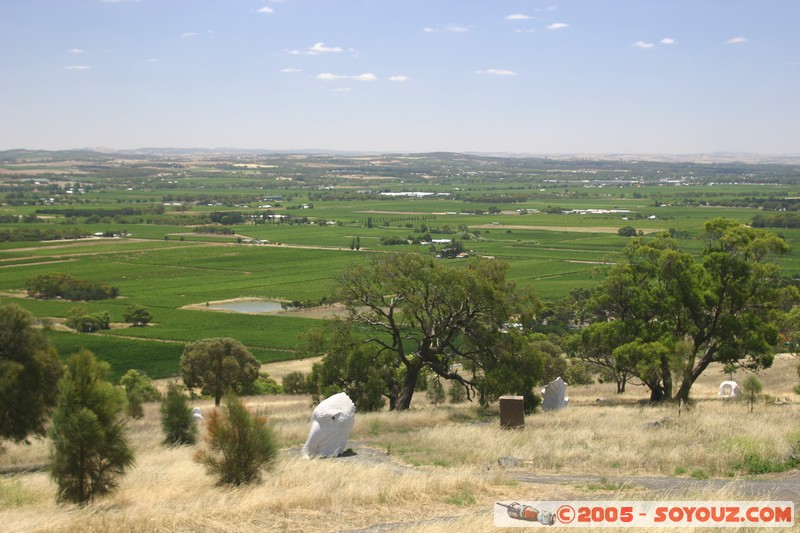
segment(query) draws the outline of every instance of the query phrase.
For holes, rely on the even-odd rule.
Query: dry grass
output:
[[[634,499],[743,499],[735,488],[692,493],[648,492],[643,487],[598,489],[575,483],[553,484],[518,483],[513,470],[498,465],[498,457],[516,457],[527,474],[579,474],[614,477],[645,474],[667,476],[722,477],[742,474],[738,466],[750,453],[776,462],[789,458],[794,440],[799,441],[800,397],[790,392],[796,378],[788,372],[796,363],[791,359],[780,359],[773,374],[762,374],[766,392],[789,401],[782,405],[759,403],[751,415],[744,403],[716,399],[716,385],[725,376],[712,374],[698,383],[696,408],[678,413],[677,406],[649,407],[639,401],[647,397],[643,390],[631,389],[624,399],[615,398],[610,384],[570,388],[570,406],[563,411],[528,416],[524,430],[499,430],[495,411],[482,411],[474,405],[428,406],[421,394],[410,412],[358,414],[350,443],[357,455],[348,459],[306,461],[298,456],[309,427],[311,404],[306,396],[271,396],[245,399],[250,407],[264,407],[284,449],[274,470],[258,485],[231,489],[218,486],[192,458],[194,447],[163,448],[157,404],[146,404],[144,419],[131,422],[130,431],[137,462],[116,493],[84,508],[56,504],[55,486],[44,472],[0,476],[0,529],[7,532],[135,531],[330,531],[355,529],[375,524],[402,523],[398,530],[420,532],[459,530],[463,533],[494,530],[491,505],[497,500]],[[35,441],[29,446],[10,444],[0,458],[0,467],[46,463],[47,442]],[[302,369],[303,361],[268,369],[271,375]],[[667,420],[662,426],[644,429],[646,421]],[[205,411],[215,408],[210,401],[195,402]]]

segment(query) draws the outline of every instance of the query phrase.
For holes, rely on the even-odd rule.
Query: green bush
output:
[[[239,485],[257,482],[261,479],[261,470],[274,464],[278,451],[277,441],[272,430],[267,424],[267,418],[261,414],[251,414],[238,397],[230,392],[224,396],[222,408],[212,411],[207,420],[206,425],[207,430],[206,441],[208,448],[199,450],[195,455],[195,460],[204,465],[209,474],[216,476],[219,484]]]
[[[169,446],[178,445],[190,445],[195,443],[197,439],[197,427],[191,410],[188,404],[186,397],[183,393],[183,388],[175,381],[169,383],[167,391],[161,402],[160,409],[162,430],[165,436],[163,443]]]
[[[275,379],[269,377],[268,373],[259,373],[259,377],[254,382],[240,386],[238,392],[242,395],[257,395],[278,394],[282,394],[284,391],[283,387],[277,383]]]
[[[307,377],[304,373],[297,371],[291,372],[282,378],[282,386],[285,393],[295,395],[304,394],[308,394],[307,381]]]

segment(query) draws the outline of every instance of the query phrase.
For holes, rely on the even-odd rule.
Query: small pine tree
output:
[[[209,449],[200,449],[195,455],[195,460],[205,466],[209,474],[216,476],[219,484],[239,485],[257,482],[261,477],[261,470],[274,462],[278,451],[277,441],[272,430],[267,424],[266,417],[259,414],[252,415],[235,394],[229,393],[224,396],[222,409],[212,411],[206,422],[207,431],[206,440]]]
[[[59,396],[49,433],[50,440],[51,475],[58,485],[58,500],[85,504],[97,497],[111,492],[116,488],[118,479],[134,462],[134,456],[126,437],[126,427],[121,416],[125,403],[124,393],[104,379],[110,367],[107,362],[97,360],[90,351],[83,349],[69,358],[66,371],[58,386]]]
[[[745,380],[742,386],[743,392],[748,395],[749,405],[749,410],[752,414],[756,396],[762,391],[763,387],[761,381],[754,375],[749,375]]]
[[[168,446],[179,445],[193,445],[197,439],[197,427],[191,410],[181,386],[175,381],[169,383],[166,393],[161,402],[160,408],[162,429],[165,436],[163,443]]]

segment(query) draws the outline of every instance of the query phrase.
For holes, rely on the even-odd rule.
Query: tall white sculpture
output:
[[[569,399],[566,395],[567,383],[563,381],[561,377],[558,377],[557,379],[551,382],[545,387],[542,390],[543,401],[541,407],[542,411],[556,410],[567,406]]]
[[[322,401],[314,410],[312,414],[310,431],[302,452],[303,456],[307,458],[316,456],[323,457],[335,457],[341,454],[344,450],[355,420],[355,406],[350,398],[344,393],[338,393]]]

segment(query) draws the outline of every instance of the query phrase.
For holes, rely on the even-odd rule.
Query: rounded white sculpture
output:
[[[734,381],[723,381],[719,387],[718,396],[725,398],[736,398],[739,392],[739,388],[738,384]]]
[[[307,440],[302,451],[303,456],[307,458],[314,457],[335,457],[341,454],[344,450],[355,421],[355,406],[350,398],[344,393],[338,393],[324,400],[314,409],[311,419],[311,426]]]

